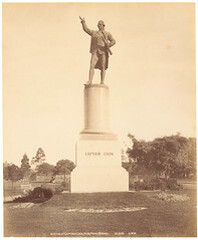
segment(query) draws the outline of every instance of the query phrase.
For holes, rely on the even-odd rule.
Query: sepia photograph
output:
[[[2,2],[2,53],[3,157],[2,168],[3,176],[3,237],[43,237],[56,238],[61,237],[70,238],[111,237],[150,238],[197,237],[197,164],[196,131],[196,9],[195,2],[35,2]]]

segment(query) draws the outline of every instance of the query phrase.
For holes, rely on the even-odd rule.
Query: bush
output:
[[[29,191],[28,195],[24,197],[20,197],[15,199],[14,202],[33,202],[38,203],[43,202],[51,198],[53,195],[52,191],[49,189],[44,188],[40,187],[35,187],[33,191]]]
[[[176,179],[168,179],[156,178],[153,178],[149,179],[145,179],[141,182],[142,181],[137,181],[134,183],[134,187],[136,191],[143,190],[178,190],[182,189],[182,185],[178,184]]]
[[[178,190],[183,189],[183,185],[179,184],[178,183],[176,179],[168,179],[167,183],[168,185],[168,189],[173,190]]]
[[[38,198],[46,198],[48,199],[52,197],[53,195],[52,191],[50,189],[46,189],[41,187],[37,187],[32,191],[30,191],[29,195],[30,197],[35,199]]]
[[[190,199],[186,194],[181,195],[173,194],[168,194],[164,192],[160,192],[162,193],[157,194],[155,197],[160,200],[170,202],[170,201],[174,202],[181,201],[186,201]]]

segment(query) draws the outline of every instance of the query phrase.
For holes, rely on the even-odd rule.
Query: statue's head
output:
[[[105,26],[104,21],[101,20],[99,21],[97,26],[99,30],[103,30]]]

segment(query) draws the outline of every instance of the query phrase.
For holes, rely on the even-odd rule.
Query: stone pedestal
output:
[[[103,133],[108,132],[110,131],[109,126],[109,88],[105,85],[97,84],[93,84],[85,87],[84,92],[84,129],[81,133]]]
[[[101,192],[124,191],[128,191],[128,174],[126,170],[121,167],[121,150],[119,142],[116,135],[110,132],[109,123],[109,89],[107,86],[98,84],[94,84],[85,86],[84,93],[84,129],[80,134],[79,139],[76,144],[76,166],[71,175],[71,192]]]

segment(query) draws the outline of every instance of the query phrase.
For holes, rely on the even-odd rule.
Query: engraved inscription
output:
[[[100,156],[102,154],[99,152],[85,152],[85,155],[88,156]]]
[[[98,152],[85,152],[85,156],[102,156],[100,155],[107,156],[114,156],[114,153],[112,152],[102,152],[104,153]]]

